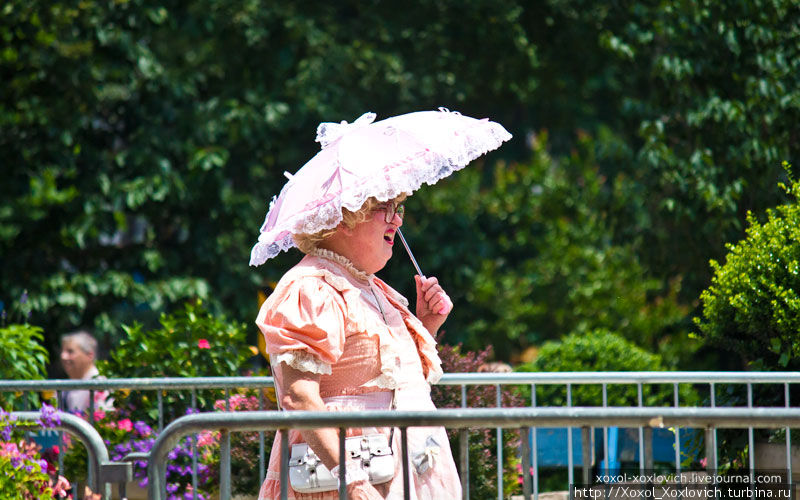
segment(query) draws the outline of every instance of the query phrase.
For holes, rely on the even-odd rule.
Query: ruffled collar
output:
[[[327,249],[321,248],[315,248],[308,254],[315,256],[337,263],[350,273],[352,276],[361,281],[369,283],[375,277],[374,274],[368,274],[358,268],[347,258],[342,255]]]

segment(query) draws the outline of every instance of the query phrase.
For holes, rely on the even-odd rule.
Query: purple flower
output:
[[[53,428],[56,426],[61,424],[60,418],[56,408],[47,404],[48,403],[43,403],[40,413],[40,418],[37,422],[44,428]]]
[[[28,291],[25,289],[22,294],[20,298],[20,304],[26,304],[28,300]]]
[[[144,437],[149,436],[152,432],[152,428],[142,421],[138,421],[133,424],[135,430],[140,436]]]
[[[0,435],[3,441],[10,441],[13,430],[16,424],[15,425],[16,418],[12,415],[0,408],[0,426],[2,426],[0,429]]]
[[[179,488],[179,484],[177,483],[168,483],[166,487],[167,492],[173,494],[171,493],[175,493]]]

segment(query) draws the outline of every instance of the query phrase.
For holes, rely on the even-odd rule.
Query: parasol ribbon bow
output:
[[[317,135],[315,141],[321,143],[321,149],[325,148],[346,134],[364,127],[370,124],[375,120],[376,114],[372,112],[367,112],[362,115],[352,123],[343,120],[341,123],[329,122],[324,122],[320,123],[317,129]]]

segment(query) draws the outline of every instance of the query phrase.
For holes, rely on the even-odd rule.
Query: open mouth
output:
[[[388,243],[388,244],[393,245],[394,236],[395,232],[394,230],[389,230],[384,233],[383,239]]]

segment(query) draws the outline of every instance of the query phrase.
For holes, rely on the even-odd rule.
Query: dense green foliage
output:
[[[29,380],[44,379],[46,375],[46,368],[49,356],[47,351],[42,345],[43,333],[41,328],[25,324],[11,324],[0,329],[0,350],[3,354],[4,363],[0,363],[0,379],[8,379]]]
[[[547,154],[547,137],[542,135],[533,141],[533,160],[529,163],[502,165],[490,170],[480,165],[468,169],[409,200],[406,232],[427,266],[450,269],[451,295],[458,304],[470,305],[457,311],[444,327],[458,332],[472,345],[480,345],[487,335],[505,340],[494,344],[498,355],[506,360],[511,349],[537,344],[569,332],[584,333],[596,328],[609,328],[651,351],[664,350],[673,363],[677,347],[685,345],[686,334],[680,326],[687,309],[678,302],[679,280],[666,286],[643,267],[631,243],[615,243],[610,236],[614,208],[625,203],[626,191],[618,185],[608,185],[609,180],[599,172],[593,154],[595,142],[585,135],[574,154],[558,160]],[[404,255],[400,255],[401,268],[392,282],[400,282],[410,269]],[[453,233],[461,236],[458,245],[440,246]],[[492,175],[490,183],[481,182],[486,174]]]
[[[135,377],[206,377],[238,375],[248,361],[254,354],[255,347],[247,346],[245,325],[210,314],[200,301],[186,303],[183,308],[171,314],[160,316],[160,328],[147,328],[138,323],[123,327],[125,334],[108,361],[99,363],[100,372],[110,378]],[[157,397],[155,393],[146,391],[120,391],[115,394],[115,407],[131,411],[132,418],[143,418],[152,423],[158,409],[154,404]],[[192,403],[190,394],[179,391],[166,391],[164,398],[164,404],[169,417],[182,416]],[[210,410],[214,395],[204,391],[199,391],[197,405]]]
[[[780,161],[797,156],[800,109],[800,7],[792,0],[613,3],[580,0],[407,2],[401,10],[386,2],[355,3],[194,0],[171,6],[145,0],[114,1],[7,0],[0,9],[0,175],[0,300],[7,301],[29,289],[34,323],[43,325],[48,345],[55,349],[57,335],[80,325],[93,328],[108,347],[125,335],[118,326],[136,320],[153,326],[159,315],[187,298],[201,297],[212,310],[243,320],[254,317],[257,291],[278,278],[298,255],[285,255],[254,272],[246,264],[269,198],[280,190],[284,170],[293,172],[315,153],[314,130],[319,121],[352,120],[368,109],[382,116],[441,106],[498,120],[516,136],[502,150],[409,201],[420,216],[406,223],[427,273],[438,276],[456,299],[457,312],[448,325],[448,341],[466,340],[472,349],[494,340],[503,359],[521,347],[569,333],[607,327],[676,363],[677,356],[668,351],[688,327],[687,313],[709,278],[707,259],[722,257],[723,243],[741,238],[743,214],[780,204],[780,194],[769,188],[781,176]],[[397,263],[388,272],[405,294],[414,290],[406,265]],[[532,141],[531,136],[546,129],[548,140]]]
[[[766,211],[766,220],[760,222],[754,214],[748,214],[747,237],[735,244],[729,244],[724,264],[711,260],[714,275],[710,287],[702,293],[703,308],[702,317],[695,320],[702,333],[712,345],[737,354],[747,361],[754,370],[778,369],[785,370],[800,370],[800,295],[800,190],[800,182],[794,181],[786,190],[794,198],[793,202]]]

